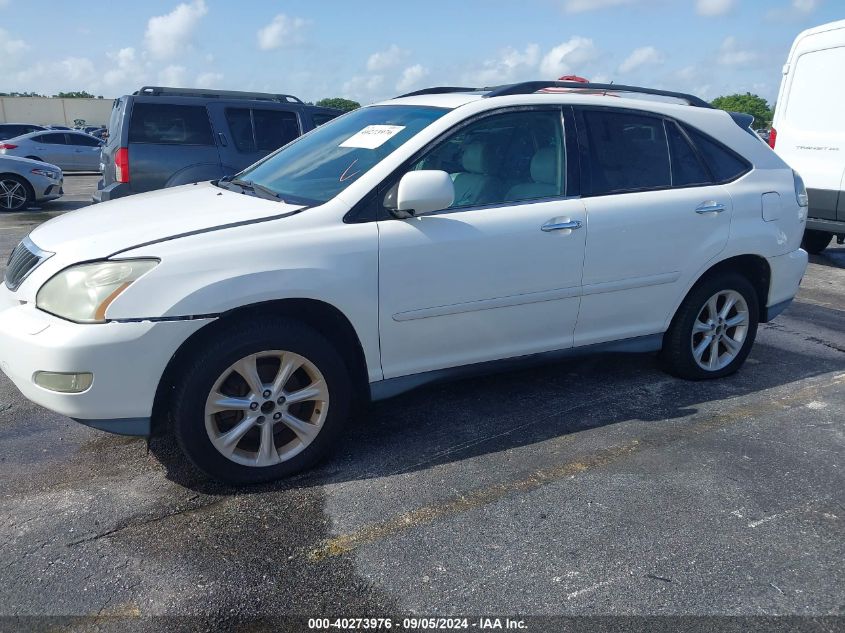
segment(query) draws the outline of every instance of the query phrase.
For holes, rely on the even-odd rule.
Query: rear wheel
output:
[[[816,230],[806,229],[801,244],[802,248],[808,252],[814,254],[819,254],[827,247],[831,240],[833,234]]]
[[[755,338],[759,319],[758,300],[755,289],[745,277],[735,273],[731,273],[703,281],[691,291],[681,306],[664,338],[664,345],[661,355],[667,370],[674,375],[691,380],[711,379],[728,375],[738,370],[747,358]]]
[[[311,466],[326,454],[334,444],[348,415],[350,402],[350,382],[344,361],[327,340],[308,326],[293,320],[277,318],[236,323],[232,328],[218,332],[213,343],[197,353],[177,390],[172,409],[176,438],[183,451],[198,468],[215,479],[234,484],[265,482],[288,476]]]
[[[18,211],[24,209],[34,201],[34,195],[31,187],[27,181],[20,177],[12,174],[0,175],[0,211]]]

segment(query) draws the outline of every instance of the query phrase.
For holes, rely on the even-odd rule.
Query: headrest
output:
[[[548,147],[538,150],[532,158],[530,165],[530,172],[532,180],[536,183],[551,184],[557,184],[559,179],[558,168],[555,148]]]
[[[467,172],[478,174],[490,174],[494,166],[492,163],[493,154],[490,147],[482,143],[470,143],[464,150],[462,157],[462,163],[463,169]]]

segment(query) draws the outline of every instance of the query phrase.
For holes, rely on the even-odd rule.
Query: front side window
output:
[[[442,170],[450,174],[455,188],[455,200],[452,209],[562,196],[565,195],[565,149],[563,140],[561,112],[557,109],[513,112],[489,116],[468,125],[440,144],[412,166],[411,170]]]
[[[594,195],[668,187],[671,183],[670,161],[666,136],[662,119],[633,113],[612,111],[587,110],[583,112],[589,149],[587,177],[590,192]]]
[[[214,145],[213,138],[206,108],[202,106],[191,106],[136,102],[132,110],[128,139],[130,143],[178,144],[194,145]]]
[[[307,204],[323,203],[334,197],[426,127],[447,113],[448,109],[421,106],[384,105],[361,108],[317,128],[238,174],[237,179],[252,182],[277,193],[281,199],[300,201]]]

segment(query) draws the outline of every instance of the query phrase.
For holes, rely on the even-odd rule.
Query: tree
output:
[[[767,101],[758,95],[747,92],[744,94],[736,94],[718,97],[711,102],[714,107],[728,111],[746,113],[755,117],[754,127],[758,129],[771,126],[773,114],[773,109],[769,107]]]
[[[52,96],[59,98],[93,98],[96,96],[86,91],[72,91],[70,92],[60,92]]]
[[[317,101],[315,105],[319,106],[339,109],[346,112],[354,110],[361,107],[361,104],[355,101],[338,97],[326,98]]]

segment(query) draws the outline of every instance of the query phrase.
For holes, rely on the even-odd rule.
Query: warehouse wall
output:
[[[73,127],[75,119],[84,119],[87,125],[107,125],[113,104],[113,99],[12,97],[0,97],[0,123],[31,123],[43,125],[62,125]]]

